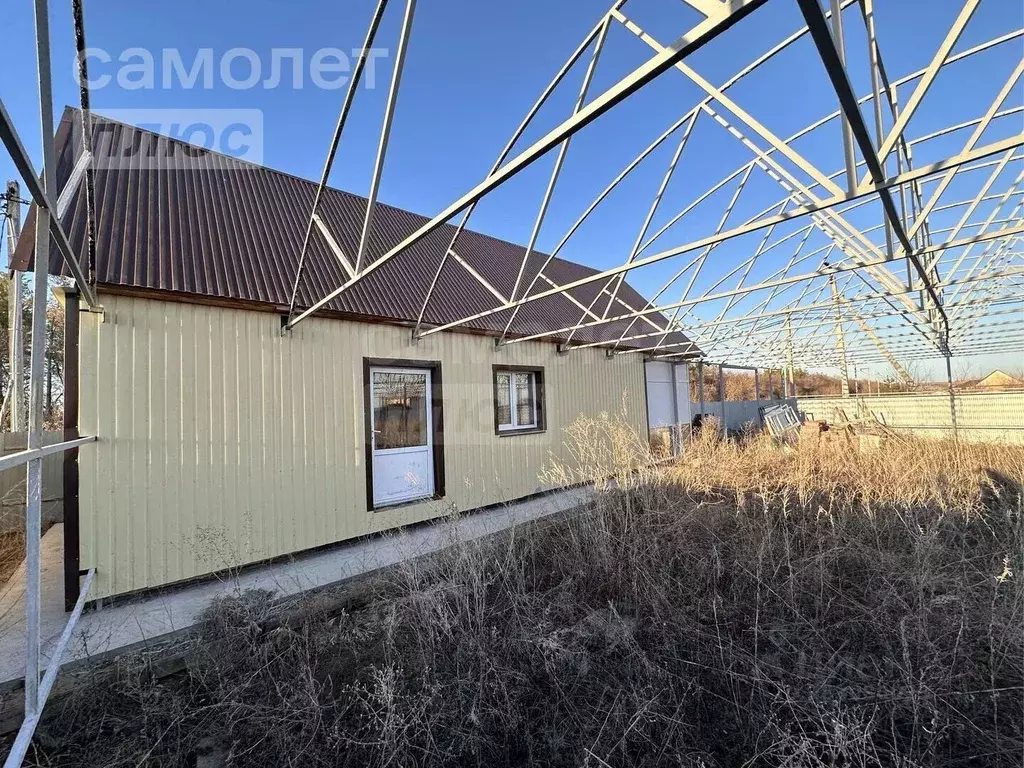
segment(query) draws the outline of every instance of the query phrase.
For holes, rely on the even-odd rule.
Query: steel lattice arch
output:
[[[314,227],[330,243],[337,241],[317,214],[348,118],[390,0],[378,0],[348,84],[306,225],[282,332],[286,333],[386,264],[409,258],[410,248],[451,222],[455,228],[410,329],[414,341],[488,317],[499,317],[498,347],[542,337],[557,339],[564,354],[599,345],[610,354],[778,369],[835,367],[888,365],[903,379],[913,361],[945,358],[948,378],[952,356],[1024,350],[1024,268],[1021,249],[1024,171],[1022,20],[993,0],[982,39],[971,26],[982,0],[964,0],[936,46],[902,51],[920,57],[916,70],[891,71],[880,39],[904,40],[907,29],[886,29],[886,11],[899,1],[851,0],[655,0],[685,11],[690,24],[683,32],[646,28],[628,0],[617,0],[601,14],[537,98],[479,183],[383,253],[370,253],[371,231],[410,39],[415,35],[416,0],[394,0],[402,18],[357,249],[348,254],[333,248],[347,279],[307,307],[297,303]],[[40,680],[40,532],[43,457],[90,446],[95,435],[43,445],[43,376],[50,255],[63,260],[89,310],[100,311],[95,290],[95,205],[90,151],[84,150],[75,167],[84,177],[87,246],[76,254],[61,223],[56,171],[48,1],[34,0],[43,172],[37,172],[1,100],[0,135],[36,207],[28,449],[0,459],[0,468],[27,466],[25,720],[5,765],[21,764],[97,571],[86,572],[76,605]],[[600,127],[601,118],[672,77],[697,96],[672,103],[677,113],[666,124],[637,119],[630,132],[646,143],[627,163],[603,169],[607,179],[597,194],[572,201],[579,212],[546,254],[538,246],[552,227],[551,204],[579,133]],[[478,203],[542,159],[550,168],[528,221],[530,233],[512,290],[503,292],[459,256],[460,240]],[[633,244],[619,252],[580,257],[597,271],[561,284],[546,271],[594,216],[614,222]],[[424,322],[442,271],[454,264],[495,298],[492,308],[441,324]],[[750,104],[749,86],[800,93],[814,79],[828,93],[815,120],[797,131],[778,130],[779,112]],[[796,9],[794,28],[774,45],[755,51],[729,44],[732,32],[756,25],[766,6]],[[575,324],[536,332],[520,321],[521,307],[559,294],[579,308]],[[594,75],[624,37],[643,48],[646,59],[600,92]],[[616,205],[616,192],[643,168],[654,178],[638,217]],[[88,83],[82,2],[72,2],[80,83]],[[683,172],[692,156],[718,155],[729,170],[719,177]],[[717,48],[733,72],[717,81],[701,73],[700,52]],[[539,129],[541,112],[569,90],[569,110],[548,130]],[[642,305],[621,291],[627,275],[657,286]],[[88,85],[82,85],[79,118],[87,149],[92,147]],[[614,325],[618,340],[589,341],[580,331]],[[576,290],[598,287],[595,298],[580,302]]]
[[[962,85],[993,94],[982,113],[965,115],[947,95],[929,97],[934,81],[948,69],[970,67],[995,51],[1020,47],[1024,29],[1008,28],[978,44],[957,47],[981,0],[966,0],[937,49],[923,52],[920,70],[898,74],[887,71],[872,0],[833,0],[826,10],[815,0],[798,0],[804,25],[717,85],[704,77],[687,60],[735,25],[754,24],[767,0],[685,0],[699,21],[676,41],[664,42],[630,18],[627,0],[618,0],[599,18],[525,116],[482,181],[386,253],[367,259],[366,246],[416,4],[407,0],[359,251],[347,260],[348,280],[302,312],[291,301],[289,329],[453,218],[459,225],[444,259],[459,263],[458,238],[480,200],[545,155],[555,157],[545,189],[539,190],[532,232],[513,292],[507,296],[486,285],[497,300],[493,309],[431,328],[420,319],[413,333],[417,339],[499,312],[509,316],[498,345],[567,333],[564,352],[599,344],[573,343],[576,331],[628,320],[619,342],[647,340],[627,350],[612,346],[612,353],[735,362],[777,368],[888,364],[906,378],[905,361],[1014,350],[1022,346],[1021,183],[1024,177],[1020,147],[1022,59],[1008,74],[982,65]],[[635,243],[613,266],[575,283],[557,284],[540,271],[524,279],[574,136],[657,78],[682,77],[702,94],[624,167],[609,170],[607,186],[592,199],[579,201],[580,215],[542,262],[546,267],[591,215],[607,215],[612,191],[654,155],[665,163],[645,215],[637,222],[618,217],[622,227],[636,229]],[[729,94],[737,84],[758,79],[772,60],[796,49],[807,59],[807,70],[827,74],[836,108],[788,137],[780,137]],[[702,152],[697,135],[711,126],[731,137],[735,169],[719,180],[686,179],[690,202],[678,210],[666,210],[665,192],[690,153]],[[581,306],[578,324],[542,334],[522,335],[515,322],[521,306],[595,282],[605,300]],[[650,59],[600,94],[592,93],[592,82],[613,28],[622,27],[648,46]],[[571,72],[583,72],[573,112],[539,140],[518,148],[538,113]],[[617,293],[625,275],[669,264],[671,275],[642,307],[623,305]],[[736,215],[753,180],[770,179],[778,194],[772,202],[744,220]],[[326,182],[362,72],[358,63],[341,111],[321,182]],[[823,167],[798,149],[819,137],[831,145],[831,165]],[[673,243],[672,231],[697,218],[707,235]],[[908,130],[915,115],[926,113],[943,126],[915,136]],[[852,85],[854,59],[869,70],[870,91],[858,94]],[[372,44],[387,2],[380,0],[367,34],[365,48]],[[866,45],[856,58],[850,49],[853,24]],[[666,343],[672,330],[683,331],[692,343]],[[649,320],[662,312],[671,319],[663,326]],[[422,305],[428,307],[443,261]],[[673,147],[666,164],[657,149]],[[790,74],[791,85],[799,86],[800,73]],[[311,234],[317,201],[308,222]]]

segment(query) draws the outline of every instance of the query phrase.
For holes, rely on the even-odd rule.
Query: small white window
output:
[[[541,374],[540,370],[520,370],[495,368],[495,417],[497,432],[536,430],[542,429]]]

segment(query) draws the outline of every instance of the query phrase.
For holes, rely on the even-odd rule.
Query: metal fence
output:
[[[805,420],[840,420],[843,414],[850,419],[874,418],[892,429],[928,436],[951,436],[953,432],[953,415],[949,394],[945,392],[911,393],[849,396],[810,396],[797,398],[797,407]],[[958,437],[964,440],[1024,444],[1024,390],[1008,390],[995,392],[965,392],[954,394],[954,404]]]
[[[23,529],[25,524],[25,507],[26,473],[24,467],[20,466],[0,471],[0,533]],[[55,454],[46,457],[43,461],[42,504],[42,519],[44,523],[59,522],[63,519],[63,455]],[[0,432],[0,458],[27,450],[27,432]],[[49,446],[63,442],[63,433],[58,431],[43,432],[42,445]]]

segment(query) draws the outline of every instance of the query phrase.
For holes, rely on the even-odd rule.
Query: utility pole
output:
[[[837,346],[839,354],[841,381],[841,396],[845,398],[849,397],[849,378],[847,364],[847,359],[843,326],[842,321],[841,305],[834,275],[830,275],[829,281],[835,305],[836,317],[836,326]]]
[[[5,212],[9,225],[7,229],[8,267],[11,280],[8,298],[9,349],[11,432],[18,432],[23,428],[24,408],[24,370],[23,295],[23,272],[11,269],[15,249],[20,233],[20,219],[21,207],[20,187],[17,181],[7,181],[5,195]]]

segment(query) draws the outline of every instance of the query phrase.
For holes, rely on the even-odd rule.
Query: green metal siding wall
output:
[[[282,338],[276,314],[127,297],[104,294],[105,317],[83,313],[81,337],[81,432],[99,437],[99,443],[81,452],[82,568],[97,567],[97,579],[91,594],[95,598],[157,586],[446,514],[521,497],[542,489],[537,475],[547,461],[563,453],[563,428],[579,415],[626,411],[629,422],[642,432],[646,423],[641,355],[623,355],[610,360],[598,349],[558,356],[552,344],[522,343],[495,350],[492,338],[453,333],[435,334],[413,346],[408,328],[313,318]],[[445,432],[446,498],[372,513],[366,510],[363,402],[363,357],[438,360],[442,362]],[[496,363],[544,366],[548,431],[540,434],[498,438],[493,431],[492,367]]]

